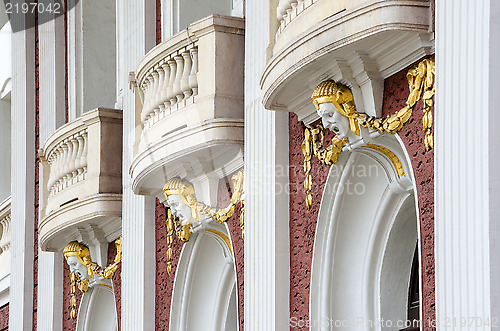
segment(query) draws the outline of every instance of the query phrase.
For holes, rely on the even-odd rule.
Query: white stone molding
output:
[[[244,46],[244,20],[240,18],[212,15],[192,24],[186,29],[158,45],[145,55],[138,65],[132,87],[136,96],[141,102],[136,109],[136,118],[140,117],[140,121],[135,124],[143,129],[136,131],[134,159],[129,170],[132,177],[132,189],[136,194],[162,196],[161,190],[164,183],[173,176],[188,177],[189,181],[201,177],[214,177],[221,178],[243,166],[243,68]]]
[[[12,75],[11,70],[11,36],[12,34],[9,22],[0,28],[0,48],[3,50],[0,55],[0,63],[2,63],[0,70],[0,141],[5,142],[0,145],[0,155],[3,155],[0,159],[0,202],[11,195],[10,183],[11,173],[11,146],[8,142],[11,138],[11,102],[10,102],[12,83],[11,79]]]
[[[383,84],[384,79],[406,67],[420,58],[433,52],[433,34],[429,32],[429,1],[352,1],[346,9],[346,2],[319,0],[314,2],[293,21],[277,38],[272,51],[272,57],[268,62],[261,78],[261,86],[264,92],[263,103],[267,109],[295,111],[300,119],[308,123],[316,119],[310,97],[317,84],[326,79],[335,79],[349,86],[353,91],[358,110],[373,116],[379,116],[381,111]]]
[[[135,112],[136,100],[132,91],[126,86],[122,86],[121,103],[123,107],[123,158],[122,179],[123,183],[122,222],[123,244],[122,273],[122,293],[121,330],[125,331],[148,330],[155,330],[155,231],[154,208],[155,202],[153,198],[135,195],[131,189],[132,182],[128,172],[133,156],[133,145],[136,131],[140,130],[139,122],[136,122]],[[154,45],[155,11],[148,7],[145,3],[155,4],[151,1],[136,1],[126,3],[118,0],[117,5],[117,14],[119,24],[118,49],[123,50],[118,53],[118,84],[124,84],[128,81],[130,72],[134,71],[143,57]]]
[[[435,120],[435,198],[436,310],[438,330],[490,330],[495,328],[484,321],[497,321],[500,317],[500,262],[498,239],[500,235],[499,221],[500,214],[499,203],[500,191],[498,165],[500,158],[499,148],[500,132],[496,125],[500,117],[498,110],[500,85],[498,81],[500,70],[498,59],[500,48],[500,3],[496,1],[483,1],[476,3],[464,0],[452,1],[436,1],[436,97]],[[476,93],[473,99],[462,93],[465,76]],[[446,321],[456,320],[472,320],[473,325],[445,325]],[[460,132],[470,132],[464,136]]]
[[[46,12],[39,14],[41,18],[49,21],[39,26],[39,76],[40,80],[39,93],[39,122],[39,137],[41,143],[46,140],[54,131],[65,123],[65,107],[64,38],[64,21],[62,16],[54,19],[52,13]],[[37,329],[42,330],[52,330],[57,331],[62,330],[62,323],[63,301],[62,295],[63,273],[63,258],[60,253],[44,252],[39,246],[38,254],[37,321]],[[39,185],[39,207],[44,205],[46,191]],[[43,171],[43,167],[40,163],[39,174],[41,184],[48,173]],[[38,225],[42,223],[42,213],[39,213]]]
[[[113,289],[103,284],[98,284],[88,289],[88,291],[83,294],[81,303],[78,311],[76,331],[90,331],[101,330],[109,331],[118,330],[117,316],[116,311],[116,304]]]
[[[236,286],[236,282],[233,250],[225,240],[229,240],[224,225],[213,224],[209,230],[204,230],[192,235],[187,243],[183,247],[175,276],[171,307],[170,322],[169,326],[171,330],[206,330],[217,331],[238,329],[237,322],[225,329],[227,320],[237,321],[237,301],[232,302],[231,298]],[[213,228],[220,233],[210,232]]]
[[[289,194],[285,191],[289,182],[288,171],[288,113],[267,112],[262,105],[262,92],[259,85],[259,78],[264,69],[267,48],[269,43],[269,1],[246,1],[245,16],[246,29],[245,42],[245,62],[253,64],[245,66],[245,276],[245,293],[244,297],[245,311],[245,330],[289,330],[289,285],[290,275],[289,226]]]
[[[12,191],[11,210],[12,225],[11,230],[11,277],[9,315],[9,330],[31,330],[33,326],[33,290],[34,230],[34,205],[35,125],[35,93],[34,70],[35,66],[34,41],[34,28],[12,34],[12,90],[11,94],[12,146],[12,164],[16,164],[11,170]],[[17,19],[24,20],[24,15],[13,15]],[[12,3],[21,5],[22,1],[13,1]]]
[[[39,236],[40,247],[46,251],[61,251],[69,241],[78,239],[75,233],[87,232],[90,242],[101,230],[108,241],[118,238],[121,227],[120,211],[122,186],[121,170],[122,162],[122,110],[99,108],[85,113],[74,121],[62,126],[48,137],[39,153],[43,165],[44,175],[41,187],[43,194],[42,208],[40,213]],[[105,243],[97,239],[101,243]]]
[[[78,117],[84,112],[99,107],[113,108],[115,102],[116,84],[116,5],[115,1],[104,1],[93,0],[85,1],[69,0],[69,5],[71,9],[68,14],[68,84],[69,114],[70,122]]]
[[[317,324],[311,323],[311,330],[331,330],[330,325],[323,325],[319,322],[326,320],[353,321],[348,327],[359,330],[368,330],[370,321],[392,320],[390,321],[406,320],[406,310],[408,287],[415,248],[418,236],[418,222],[413,191],[410,167],[397,141],[393,137],[381,136],[375,142],[389,149],[395,154],[405,169],[405,175],[400,178],[391,161],[384,154],[365,148],[360,148],[352,152],[343,152],[337,162],[331,168],[324,190],[319,213],[314,246],[311,280],[310,305],[310,319]]]
[[[0,307],[8,303],[9,303],[10,281],[11,257],[11,253],[10,249],[11,243],[11,199],[10,197],[0,203]]]

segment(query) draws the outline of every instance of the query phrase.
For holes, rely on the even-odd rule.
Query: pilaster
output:
[[[12,86],[11,99],[12,129],[11,144],[12,162],[15,166],[11,168],[12,195],[11,250],[11,278],[9,316],[9,330],[31,330],[33,325],[33,276],[34,242],[34,195],[35,178],[34,174],[35,154],[35,95],[34,72],[35,65],[34,42],[34,28],[12,33]],[[24,20],[24,15],[13,15],[14,19]],[[13,4],[19,2],[13,0]]]
[[[269,39],[269,1],[246,1],[246,16],[245,61],[252,64],[245,67],[245,219],[245,330],[289,330],[289,283],[290,275],[289,230],[288,157],[288,113],[267,111],[262,104],[262,92],[259,85],[259,78],[264,69]]]
[[[56,19],[52,19],[39,26],[39,60],[40,96],[39,103],[40,113],[39,118],[40,122],[39,137],[41,143],[59,127],[65,123],[64,39],[64,26],[63,17],[61,16]],[[62,330],[62,310],[63,258],[61,253],[44,252],[38,247],[38,285],[37,326],[38,330],[51,330],[55,331]],[[39,205],[43,206],[47,192],[43,190],[44,185],[40,185],[39,200]],[[41,184],[48,174],[44,174],[42,165],[40,165],[40,180]],[[52,15],[44,12],[41,16],[46,15]]]
[[[135,195],[132,191],[129,170],[133,157],[133,143],[136,130],[140,130],[140,121],[136,122],[134,92],[124,85],[119,102],[123,107],[123,197],[122,222],[123,244],[122,277],[122,310],[121,317],[122,331],[155,330],[155,249],[154,198]],[[152,35],[150,25],[155,23],[154,6],[154,1],[145,0],[130,2],[117,2],[117,14],[119,18],[118,34],[119,42],[118,49],[125,50],[118,53],[118,81],[122,84],[128,81],[129,73],[135,70],[140,61],[149,49],[154,46],[154,29]]]
[[[499,220],[500,176],[498,172],[500,132],[496,126],[500,118],[497,107],[500,100],[498,75],[500,71],[497,55],[500,50],[499,27],[499,3],[495,1],[472,2],[467,0],[436,1],[436,71],[435,152],[435,202],[436,260],[436,309],[438,329],[469,330],[490,330],[499,319],[500,275],[499,265],[500,251],[498,240],[500,236]],[[474,97],[466,91],[474,91]]]

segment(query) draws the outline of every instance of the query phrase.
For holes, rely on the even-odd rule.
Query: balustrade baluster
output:
[[[192,63],[190,54],[188,50],[187,50],[182,53],[182,56],[184,60],[184,65],[182,77],[181,82],[181,89],[184,95],[184,99],[186,99],[190,97],[193,93],[189,85],[189,78],[191,70]]]
[[[157,102],[157,95],[159,87],[159,77],[158,66],[156,66],[153,70],[153,89],[151,97],[152,101],[151,102],[151,106],[149,110],[148,116],[150,120],[152,119],[158,108],[158,112],[159,110],[159,106]]]
[[[157,70],[159,74],[159,81],[157,89],[156,97],[156,101],[157,107],[155,111],[156,114],[164,112],[165,108],[163,100],[164,96],[163,93],[165,82],[165,73],[163,65],[164,61],[160,61],[159,65],[157,69]]]
[[[88,141],[88,134],[87,129],[85,129],[82,134],[84,140],[83,145],[84,145],[81,160],[81,162],[83,170],[83,174],[82,179],[85,179],[85,175],[87,171],[87,161]]]
[[[177,67],[173,89],[173,93],[175,94],[177,100],[176,103],[178,103],[183,100],[184,96],[181,89],[181,82],[183,71],[184,64],[183,57],[180,55],[173,56],[177,66]]]
[[[170,101],[170,106],[174,106],[177,101],[177,98],[175,97],[174,88],[175,80],[177,69],[176,61],[171,58],[167,61],[170,69],[170,74],[169,83],[167,91],[167,96]]]
[[[75,162],[77,173],[78,180],[80,180],[79,176],[83,173],[82,164],[82,159],[81,161],[83,150],[83,146],[84,142],[82,134],[82,132],[79,132],[76,136],[77,141],[78,145],[78,149]]]
[[[77,170],[77,166],[76,161],[78,149],[78,142],[76,138],[76,134],[72,135],[71,139],[72,149],[72,154],[70,163],[71,169],[70,168],[71,174],[71,180],[72,184],[76,182]]]
[[[164,110],[170,106],[170,103],[168,95],[168,90],[170,78],[170,67],[167,62],[167,60],[163,60],[165,61],[162,61],[161,66],[164,72],[164,80],[163,85],[161,89],[161,92],[160,107],[163,105]]]
[[[193,47],[190,51],[192,58],[192,67],[191,72],[189,78],[189,86],[192,90],[193,92],[193,96],[196,96],[198,93],[198,82],[197,78],[198,68],[198,51],[197,47]]]

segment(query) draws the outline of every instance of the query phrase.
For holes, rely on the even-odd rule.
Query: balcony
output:
[[[213,15],[192,24],[186,29],[152,49],[139,64],[135,74],[131,79],[131,85],[136,96],[136,114],[138,131],[135,136],[134,159],[129,170],[133,181],[132,188],[135,193],[160,196],[162,185],[173,176],[188,176],[192,178],[214,172],[221,176],[238,169],[242,165],[243,131],[243,111],[244,19],[217,15]]]
[[[90,238],[97,238],[109,241],[117,237],[121,227],[121,204],[122,182],[121,176],[122,160],[122,114],[121,110],[99,108],[84,114],[75,121],[64,125],[48,137],[39,153],[43,166],[43,178],[41,190],[43,203],[39,228],[39,241],[43,251],[61,251],[70,240],[83,240]]]
[[[315,110],[310,100],[310,95],[319,82],[329,78],[343,83],[351,87],[359,111],[375,116],[379,116],[382,102],[383,80],[406,67],[424,56],[433,53],[432,10],[429,1],[383,0],[279,0],[276,10],[276,33],[271,57],[261,78],[261,86],[264,93],[263,102],[267,109],[294,111],[299,115],[299,119],[310,122],[315,119]]]
[[[11,256],[10,249],[11,237],[10,233],[11,223],[11,199],[10,197],[0,203],[0,307],[9,302],[10,276]]]

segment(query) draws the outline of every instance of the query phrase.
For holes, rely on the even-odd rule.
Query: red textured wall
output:
[[[242,236],[240,224],[241,206],[239,202],[235,209],[234,215],[226,221],[229,229],[232,241],[236,270],[236,277],[238,300],[238,310],[239,330],[244,331],[244,242]],[[231,175],[219,181],[218,200],[218,208],[224,208],[228,206],[233,192],[230,182]]]
[[[167,232],[166,227],[166,209],[157,198],[155,211],[156,255],[156,287],[155,310],[155,321],[157,330],[169,330],[169,323],[171,304],[171,300],[174,284],[175,274],[183,244],[174,233],[172,246],[173,250],[171,275],[167,274],[167,264],[166,253],[168,248],[166,236]],[[244,247],[243,240],[241,236],[240,222],[239,217],[242,212],[238,204],[234,215],[227,221],[233,242],[237,275],[238,297],[238,311],[240,330],[243,330],[244,325],[243,296],[244,290],[243,286],[244,278]],[[229,178],[221,180],[219,184],[219,194],[218,199],[219,207],[226,206],[229,202],[232,191],[228,183]]]
[[[314,239],[318,213],[325,181],[328,175],[329,167],[322,164],[316,158],[312,158],[312,186],[313,202],[311,208],[308,212],[305,205],[303,158],[301,146],[304,135],[304,125],[297,118],[295,114],[291,113],[289,119],[289,142],[290,182],[291,191],[289,200],[295,202],[290,205],[290,313],[290,317],[305,321],[309,320],[309,301],[311,268]],[[435,320],[435,277],[434,248],[434,184],[433,180],[434,172],[434,158],[433,151],[426,152],[424,144],[424,133],[422,129],[422,102],[419,101],[410,120],[399,133],[411,158],[417,186],[422,242],[422,277],[423,315],[421,319],[424,323],[424,330],[435,330],[424,321]],[[409,68],[405,69],[385,80],[383,112],[384,117],[404,107],[409,92],[406,74]],[[324,141],[328,141],[333,135],[327,129]]]
[[[71,331],[76,330],[76,325],[77,317],[75,320],[71,320],[70,313],[71,313],[70,296],[71,291],[70,284],[70,269],[63,256],[63,330],[67,331]],[[76,300],[77,314],[79,308],[82,295],[81,291],[80,291],[77,286],[76,291]]]
[[[172,268],[169,276],[167,272],[167,264],[166,253],[168,248],[167,244],[166,215],[167,217],[166,209],[163,204],[156,198],[155,221],[156,251],[156,282],[155,315],[156,330],[169,330],[169,324],[171,300],[173,289],[175,274],[183,244],[174,233],[172,247],[173,251],[172,256]]]
[[[298,321],[309,321],[309,303],[310,283],[313,249],[318,213],[323,191],[330,167],[322,164],[314,156],[311,161],[312,167],[311,175],[313,179],[312,186],[312,195],[313,199],[311,209],[307,210],[303,185],[305,174],[303,168],[303,156],[301,146],[304,136],[304,126],[295,113],[289,113],[289,144],[290,186],[290,233],[290,317]],[[325,141],[329,141],[333,137],[333,133],[325,130]],[[306,328],[291,327],[291,330],[308,329]],[[297,323],[298,326],[304,323]]]
[[[9,316],[9,304],[3,305],[5,306],[0,307],[0,331],[6,331],[8,330]]]
[[[35,13],[35,88],[35,148],[34,152],[35,156],[34,173],[35,171],[34,196],[34,250],[33,273],[34,288],[33,289],[33,330],[37,330],[37,297],[38,275],[38,229],[39,207],[39,171],[40,161],[38,157],[38,149],[40,148],[39,129],[39,112],[40,108],[39,105],[39,38],[38,17],[38,13]]]
[[[434,155],[433,150],[426,152],[424,144],[424,133],[422,125],[423,111],[423,103],[421,99],[417,104],[410,119],[398,134],[402,139],[410,157],[415,177],[418,199],[418,206],[420,217],[421,254],[422,258],[421,265],[422,272],[421,289],[423,302],[421,303],[423,316],[420,316],[424,326],[422,330],[436,330],[426,321],[435,321],[435,268],[434,245]],[[409,67],[385,80],[384,93],[383,116],[394,113],[404,107],[409,93],[408,83],[406,77]],[[434,61],[434,56],[430,57]],[[434,106],[431,111],[434,112]]]
[[[122,330],[121,329],[121,280],[122,264],[120,263],[112,279],[114,295],[115,297],[116,309],[117,313],[118,331]],[[117,250],[114,242],[110,242],[108,246],[108,254],[107,265],[113,264],[116,254]]]
[[[161,41],[161,0],[156,0],[156,4],[155,2],[156,8],[156,45],[157,45],[162,42]]]

